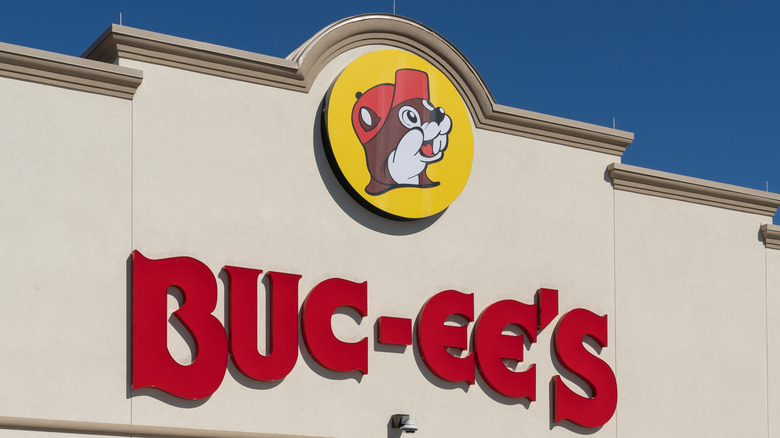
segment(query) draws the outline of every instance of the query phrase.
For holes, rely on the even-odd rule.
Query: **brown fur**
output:
[[[401,122],[398,115],[398,110],[403,106],[410,106],[416,109],[421,118],[421,124],[430,121],[430,111],[425,108],[422,103],[423,99],[410,99],[400,103],[391,109],[385,122],[375,137],[363,145],[365,151],[368,168],[371,175],[371,180],[365,190],[372,195],[378,195],[391,189],[404,186],[395,182],[390,175],[387,165],[388,158],[392,151],[396,149],[401,139],[409,130]],[[419,175],[419,187],[431,187],[439,184],[431,181],[426,173],[427,167]]]

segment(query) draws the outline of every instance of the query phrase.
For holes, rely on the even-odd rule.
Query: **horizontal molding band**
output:
[[[621,156],[633,139],[632,133],[519,109],[497,104],[477,71],[460,51],[436,32],[415,21],[392,15],[363,15],[345,19],[331,25],[319,32],[284,59],[224,47],[112,24],[82,56],[99,61],[112,62],[119,58],[137,60],[207,74],[307,93],[322,69],[333,59],[341,54],[358,47],[375,44],[399,48],[419,55],[441,70],[455,85],[469,109],[478,128],[536,139],[598,152]],[[516,66],[508,65],[508,75]]]
[[[295,62],[239,50],[194,41],[116,25],[112,25],[85,54],[91,59],[111,63],[119,58],[137,60],[222,77],[299,91],[306,91],[298,72],[298,66]]]
[[[780,226],[771,224],[765,224],[761,226],[761,233],[763,237],[766,248],[775,249],[780,249]]]
[[[0,76],[67,88],[127,99],[131,99],[142,80],[143,76],[141,71],[109,64],[4,43],[0,43]]]
[[[780,194],[751,189],[684,176],[618,163],[609,164],[607,169],[615,189],[712,206],[769,216],[773,216],[780,205]]]
[[[0,429],[5,429],[52,432],[131,437],[178,438],[323,438],[309,436],[257,433],[220,430],[212,430],[158,426],[149,426],[141,425],[91,422],[0,416]]]

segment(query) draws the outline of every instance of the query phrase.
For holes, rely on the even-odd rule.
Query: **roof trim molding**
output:
[[[356,16],[339,21],[323,29],[284,59],[277,58],[116,25],[112,25],[82,56],[100,61],[113,62],[118,58],[133,59],[224,77],[304,92],[308,92],[320,71],[334,58],[347,51],[361,46],[378,44],[394,47],[417,54],[436,66],[451,80],[463,97],[478,128],[531,138],[598,152],[621,156],[634,137],[632,133],[519,109],[497,104],[477,71],[463,54],[441,35],[419,23],[399,16],[378,14]]]
[[[761,232],[766,248],[771,249],[776,249],[780,250],[780,226],[771,224],[763,224],[761,227]]]
[[[0,42],[0,76],[67,88],[127,99],[131,99],[143,79],[142,71],[94,61]]]
[[[618,163],[613,163],[608,166],[607,170],[615,189],[712,206],[772,217],[780,206],[780,194],[762,191],[659,171]]]
[[[0,416],[0,429],[24,430],[69,433],[121,436],[126,437],[182,438],[187,437],[212,438],[318,438],[299,435],[272,434],[221,430],[214,430],[174,427],[130,424],[102,423],[96,422],[17,417]]]

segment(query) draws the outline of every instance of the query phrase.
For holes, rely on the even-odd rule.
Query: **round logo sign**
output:
[[[363,55],[348,65],[335,82],[326,99],[325,126],[327,133],[325,142],[331,163],[345,188],[362,204],[379,213],[393,218],[414,219],[432,216],[446,209],[461,193],[469,177],[473,156],[473,132],[466,107],[455,87],[442,72],[420,57],[400,50],[380,50]]]

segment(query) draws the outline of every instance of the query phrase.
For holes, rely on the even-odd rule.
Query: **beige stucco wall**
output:
[[[440,216],[413,222],[396,222],[367,212],[342,189],[328,165],[320,141],[319,110],[325,92],[349,61],[380,46],[368,46],[341,54],[322,70],[307,94],[124,59],[118,64],[143,71],[143,81],[132,101],[0,78],[0,269],[0,417],[7,416],[338,437],[391,437],[387,422],[394,413],[411,413],[423,436],[579,436],[613,437],[674,436],[763,436],[780,427],[778,414],[780,360],[773,341],[780,332],[780,250],[766,250],[757,233],[767,217],[614,190],[604,172],[615,156],[475,128],[474,161],[470,180],[460,197]],[[335,332],[346,341],[369,337],[369,374],[360,377],[327,371],[313,361],[300,341],[300,358],[290,376],[275,384],[252,382],[230,365],[221,387],[207,400],[185,401],[150,388],[132,392],[128,386],[128,258],[134,248],[152,259],[186,254],[203,262],[217,275],[220,300],[215,315],[224,322],[224,264],[301,274],[299,303],[319,281],[333,277],[368,283],[368,316],[358,325],[346,315],[334,316]],[[537,365],[537,401],[531,403],[500,397],[478,376],[475,386],[441,381],[427,370],[415,348],[376,347],[373,324],[380,315],[415,318],[425,301],[441,290],[454,289],[475,295],[475,315],[502,298],[532,303],[537,288],[559,289],[560,315],[578,306],[609,317],[609,345],[599,354],[617,373],[619,397],[617,415],[598,431],[550,424],[550,378],[562,372],[553,359],[551,340],[556,321],[540,333],[524,362]],[[176,358],[184,362],[192,355],[186,340],[171,328],[169,347]],[[59,436],[0,429],[0,436]]]
[[[10,79],[0,78],[0,263],[0,415],[123,423],[130,421],[130,402],[125,395],[126,368],[127,262],[131,246],[130,101]]]
[[[617,419],[619,435],[634,437],[704,437],[767,436],[766,386],[767,382],[765,267],[765,248],[759,237],[759,228],[768,218],[667,199],[616,191],[616,337],[617,373],[620,391]]]
[[[768,392],[769,436],[776,436],[780,431],[780,249],[766,249],[766,283],[767,291],[766,302],[767,316],[768,378]]]
[[[30,431],[24,430],[0,429],[0,438],[73,438],[79,436],[85,436],[91,438],[110,438],[112,435],[99,435],[95,434],[81,435],[70,433],[64,433],[44,431]]]
[[[374,351],[373,323],[381,315],[415,318],[425,301],[439,291],[453,289],[475,294],[475,315],[498,299],[511,298],[531,304],[538,287],[559,288],[562,312],[582,306],[600,314],[613,314],[612,187],[602,176],[613,156],[476,130],[474,165],[469,184],[455,203],[438,219],[404,223],[383,219],[364,210],[343,191],[327,164],[318,138],[317,111],[327,89],[345,65],[370,47],[343,54],[322,72],[307,95],[133,61],[120,60],[120,65],[144,70],[144,81],[134,98],[133,201],[133,246],[150,258],[190,254],[217,272],[225,263],[301,274],[300,302],[320,280],[334,276],[369,283],[369,316],[356,328],[350,319],[336,319],[335,326],[349,340],[370,337],[369,373],[358,382],[320,368],[304,352],[293,372],[277,386],[250,383],[232,368],[218,391],[196,409],[180,409],[191,404],[163,396],[140,396],[132,398],[134,423],[348,437],[387,436],[387,423],[392,413],[411,412],[422,431],[439,436],[479,436],[488,428],[496,437],[523,433],[565,436],[572,433],[562,426],[550,432],[549,381],[556,372],[551,357],[552,324],[527,355],[527,362],[537,364],[537,401],[528,406],[496,394],[482,382],[472,387],[444,382],[430,374],[410,346],[402,352]],[[611,422],[595,435],[615,436]],[[614,351],[606,347],[602,357],[611,363]],[[180,358],[189,356],[182,342],[177,342]],[[222,303],[216,313],[223,318]]]

